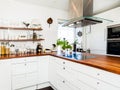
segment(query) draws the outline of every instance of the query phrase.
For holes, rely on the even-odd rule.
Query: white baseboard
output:
[[[37,85],[37,89],[38,89],[44,88],[50,86],[52,85],[48,82],[44,82],[46,83],[41,83]]]

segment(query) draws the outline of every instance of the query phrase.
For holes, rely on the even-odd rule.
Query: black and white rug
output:
[[[39,90],[55,90],[53,88],[49,86],[50,87],[46,87],[41,89],[36,89]]]

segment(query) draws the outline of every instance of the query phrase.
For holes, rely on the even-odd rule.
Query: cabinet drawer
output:
[[[26,64],[24,63],[20,63],[18,64],[13,64],[12,67],[12,73],[13,75],[24,74],[26,73]]]
[[[79,90],[97,90],[97,88],[95,87],[93,87],[79,80],[76,80],[75,85],[81,89]],[[101,90],[103,90],[102,88]]]
[[[99,79],[110,84],[114,85],[118,87],[120,87],[120,75],[119,75],[112,73],[106,71],[100,70]]]
[[[12,84],[13,90],[21,88],[26,87],[27,83],[26,85],[26,75],[18,75],[13,77],[12,78]]]
[[[86,65],[76,63],[68,61],[66,63],[67,67],[68,66],[76,71],[80,72],[93,77],[96,78],[98,78],[100,72],[99,69],[94,68]]]
[[[57,83],[57,89],[60,90],[81,90],[81,89],[77,87],[73,84],[72,83],[72,82],[67,81],[65,78],[58,74],[57,77],[57,81],[56,79]]]
[[[78,73],[78,79],[81,83],[82,82],[90,87],[97,88],[97,84],[98,80],[90,76],[86,75],[82,73]]]
[[[67,79],[68,81],[72,82],[76,80],[78,75],[78,73],[70,68],[68,67],[63,67],[63,73],[60,73],[60,75]],[[62,74],[63,75],[61,75],[61,74]]]
[[[102,82],[104,81],[99,81],[98,85],[97,86],[97,90],[120,90],[120,87],[117,87],[108,83]]]
[[[65,65],[66,61],[66,60],[54,57],[54,58],[51,59],[60,65]]]
[[[28,73],[30,74],[26,74],[26,85],[29,86],[36,85],[38,82],[38,73]]]
[[[26,73],[28,73],[37,72],[38,70],[38,63],[36,62],[27,62],[26,65]]]
[[[39,58],[35,57],[29,57],[25,58],[27,63],[30,62],[35,62],[39,61]]]
[[[26,62],[26,59],[24,58],[14,58],[16,59],[11,59],[11,63],[13,64],[24,63]]]

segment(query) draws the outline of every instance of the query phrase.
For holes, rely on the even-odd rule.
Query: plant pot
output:
[[[61,50],[62,50],[61,46],[58,46],[57,49],[57,55],[61,55]]]

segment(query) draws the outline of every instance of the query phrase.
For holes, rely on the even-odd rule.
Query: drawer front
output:
[[[75,85],[81,89],[79,90],[96,90],[98,89],[87,84],[82,81],[78,80],[76,80]],[[102,88],[101,90],[103,90]]]
[[[14,75],[25,74],[26,72],[26,64],[24,63],[20,63],[18,64],[13,64],[12,67],[12,74]]]
[[[34,62],[37,61],[35,62],[39,61],[39,58],[35,57],[29,57],[25,58],[26,60],[26,62]]]
[[[106,71],[100,70],[99,79],[103,81],[116,86],[120,88],[120,75],[119,75],[112,73]]]
[[[81,89],[77,87],[73,84],[60,75],[57,75],[57,81],[56,79],[57,83],[57,89],[60,90],[81,90]]]
[[[24,63],[26,62],[26,59],[24,58],[13,58],[15,59],[11,59],[11,63],[13,64]]]
[[[99,69],[94,68],[86,65],[76,63],[68,61],[67,60],[66,65],[78,72],[80,72],[86,74],[95,78],[98,78],[99,77],[99,73],[100,73]]]
[[[60,65],[65,65],[66,61],[66,60],[54,57],[51,59]]]
[[[98,80],[90,76],[80,73],[78,73],[78,79],[81,83],[82,82],[90,87],[97,88],[97,82]]]
[[[97,90],[120,90],[120,87],[117,87],[108,83],[106,83],[102,81],[98,81]]]
[[[36,85],[38,82],[38,73],[29,73],[31,74],[26,74],[26,85],[29,86]]]
[[[19,75],[12,77],[12,86],[13,90],[25,87],[27,86],[26,81],[26,75]]]
[[[38,72],[38,63],[36,62],[27,62],[26,65],[26,73]]]

